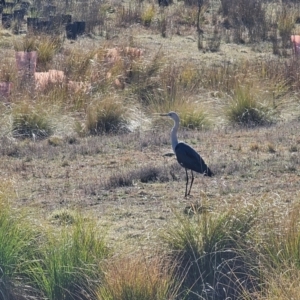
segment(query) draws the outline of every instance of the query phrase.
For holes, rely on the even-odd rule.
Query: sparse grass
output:
[[[170,180],[168,172],[165,168],[150,165],[146,165],[137,170],[120,171],[111,175],[106,185],[107,189],[119,187],[132,186],[135,181],[139,181],[143,183],[160,182],[166,182]]]
[[[60,225],[71,225],[75,223],[77,219],[76,213],[70,210],[66,209],[61,209],[52,212],[50,218],[50,220],[54,222],[54,223],[58,223]]]

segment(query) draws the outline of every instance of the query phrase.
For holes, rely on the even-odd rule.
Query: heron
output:
[[[185,198],[190,194],[194,179],[193,171],[202,174],[205,176],[213,177],[213,173],[195,149],[194,149],[189,145],[183,142],[178,142],[177,136],[177,132],[179,127],[180,122],[180,118],[176,112],[172,111],[168,113],[160,114],[162,116],[167,116],[173,119],[174,123],[174,126],[171,131],[171,140],[172,148],[176,156],[178,162],[181,166],[185,168],[186,174],[186,183]],[[190,187],[188,192],[188,185],[189,179],[188,174],[188,170],[191,170],[191,182]]]

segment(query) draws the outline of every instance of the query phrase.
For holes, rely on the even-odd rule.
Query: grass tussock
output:
[[[75,221],[72,226],[63,226],[58,233],[50,232],[44,236],[45,241],[40,246],[35,256],[35,260],[31,263],[27,273],[38,289],[49,299],[87,299],[88,295],[92,295],[100,279],[102,274],[99,268],[99,263],[109,255],[109,251],[104,240],[103,232],[97,230],[93,224],[79,216],[77,216]]]
[[[24,138],[44,138],[49,137],[53,133],[53,129],[49,114],[43,108],[38,106],[34,107],[27,102],[23,102],[15,106],[12,113],[12,132],[15,137]]]
[[[2,181],[0,185],[0,272],[1,276],[0,287],[0,299],[20,299],[17,297],[37,297],[51,299],[87,299],[93,295],[100,280],[102,273],[99,267],[101,261],[109,256],[110,252],[104,240],[105,234],[97,229],[91,221],[76,214],[70,214],[65,211],[53,213],[53,218],[60,221],[56,230],[47,226],[39,230],[22,211],[12,209],[6,202],[13,197],[12,184],[7,181]]]
[[[55,54],[59,52],[62,46],[62,39],[58,36],[48,36],[44,35],[39,37],[34,41],[36,42],[37,60],[38,71],[43,71],[41,72],[47,71],[52,68],[51,67],[51,63],[55,55]]]
[[[272,123],[271,109],[264,105],[259,102],[255,99],[253,94],[249,88],[238,87],[235,91],[234,96],[226,110],[226,113],[229,121],[234,124],[238,124],[244,126],[250,127],[262,125],[266,125]]]
[[[2,180],[0,186],[0,266],[0,299],[16,299],[29,291],[33,290],[22,276],[28,266],[29,260],[33,253],[33,246],[36,241],[36,237],[35,232],[32,227],[28,224],[27,220],[21,212],[12,209],[9,204],[12,199],[16,197],[12,182],[7,180]]]
[[[155,15],[155,9],[154,5],[153,5],[146,7],[142,13],[141,16],[141,21],[143,22],[144,26],[150,27],[148,26],[150,26],[153,19]]]
[[[14,82],[16,78],[17,74],[17,72],[15,62],[12,62],[14,61],[7,58],[5,58],[1,60],[0,67],[0,82]]]
[[[106,269],[103,287],[99,288],[97,295],[99,300],[107,300],[111,299],[118,300],[146,300],[151,299],[155,300],[172,299],[176,299],[176,292],[178,283],[174,279],[173,273],[174,271],[174,266],[164,254],[156,254],[151,257],[145,257],[141,254],[127,257],[115,258],[113,260],[109,260],[105,268]]]
[[[63,69],[66,75],[70,80],[79,81],[86,81],[90,82],[93,73],[92,68],[94,62],[98,51],[98,49],[92,49],[84,51],[78,47],[74,47],[71,49],[65,49],[64,54],[65,59],[62,61]]]
[[[181,125],[186,128],[193,129],[197,129],[199,130],[208,128],[210,125],[210,123],[208,115],[204,110],[195,108],[190,108],[190,106],[188,103],[188,108],[186,109],[179,110],[181,119]]]
[[[255,259],[255,252],[248,243],[251,239],[250,233],[254,226],[256,221],[256,216],[255,212],[228,213],[218,217],[214,217],[205,212],[197,218],[189,219],[178,216],[178,222],[174,227],[168,228],[162,236],[168,247],[178,262],[178,271],[179,277],[182,282],[181,293],[189,299],[200,299],[198,298],[211,299],[217,298],[219,299],[232,298],[236,299],[246,291],[256,290],[257,281],[257,262]],[[247,240],[244,236],[248,236]]]
[[[104,98],[104,99],[92,102],[88,108],[87,111],[86,128],[88,133],[91,134],[96,135],[108,133],[115,133],[120,132],[126,130],[126,120],[125,118],[126,112],[124,108],[120,102],[113,99],[108,98]]]

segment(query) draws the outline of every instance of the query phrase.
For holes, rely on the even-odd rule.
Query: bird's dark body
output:
[[[181,166],[185,168],[205,175],[210,177],[214,175],[201,157],[192,147],[185,143],[181,142],[180,142],[176,145],[175,149],[175,153],[177,158],[177,160]]]
[[[174,126],[171,131],[171,142],[173,150],[175,154],[180,165],[185,168],[186,174],[186,181],[185,198],[190,194],[194,179],[193,171],[197,172],[210,177],[214,175],[200,156],[192,147],[187,144],[183,142],[178,142],[177,136],[177,132],[179,127],[180,119],[176,112],[170,112],[166,114],[161,114],[161,116],[168,116],[174,120]],[[189,181],[188,170],[191,170],[191,181],[189,191],[188,190],[188,185]]]

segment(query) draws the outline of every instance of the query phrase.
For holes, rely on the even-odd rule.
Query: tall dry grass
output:
[[[107,300],[111,299],[120,300],[132,300],[137,299],[141,300],[146,299],[160,300],[167,299],[177,299],[177,291],[179,283],[176,281],[174,276],[175,268],[174,264],[163,254],[156,253],[148,257],[142,254],[135,254],[128,256],[117,257],[108,261],[105,267],[105,276],[103,285],[99,289],[97,293],[99,300]]]

